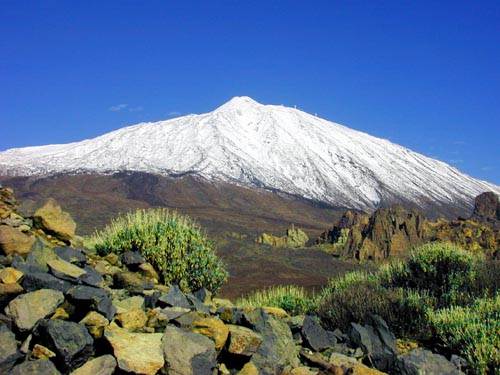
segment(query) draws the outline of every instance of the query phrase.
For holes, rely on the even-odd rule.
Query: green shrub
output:
[[[386,288],[382,286],[377,274],[371,274],[360,272],[351,272],[337,278],[332,279],[325,288],[318,303],[318,313],[325,325],[331,329],[339,328],[344,331],[349,328],[351,322],[365,323],[371,314],[377,314],[384,319],[398,336],[418,336],[427,329],[426,310],[434,305],[434,299],[426,293],[398,288]]]
[[[278,307],[283,309],[292,315],[304,314],[314,309],[314,298],[308,295],[303,288],[292,285],[287,285],[285,286],[275,286],[270,288],[255,292],[247,296],[236,301],[236,305],[244,307]]]
[[[472,371],[477,374],[492,374],[500,368],[500,295],[495,297],[487,299],[478,299],[473,305],[466,307],[452,307],[434,311],[429,311],[429,321],[433,330],[439,338],[446,348],[464,357],[470,365]]]
[[[119,253],[129,250],[138,251],[159,271],[163,280],[166,284],[177,283],[184,289],[194,290],[203,286],[212,291],[217,291],[227,278],[227,273],[223,264],[215,253],[213,245],[206,237],[198,225],[186,216],[182,216],[164,209],[153,209],[149,210],[140,210],[120,216],[114,220],[104,229],[93,236],[92,241],[97,252],[102,255],[112,252]]]
[[[447,243],[431,243],[419,247],[413,250],[409,259],[405,262],[396,262],[383,269],[380,274],[382,284],[386,287],[396,287],[427,292],[436,299],[439,307],[444,307],[453,304],[466,304],[475,298],[470,292],[470,287],[475,282],[479,265],[483,259],[478,256]]]

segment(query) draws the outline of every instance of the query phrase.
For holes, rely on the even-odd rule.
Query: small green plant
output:
[[[361,272],[351,272],[330,281],[321,294],[318,301],[318,313],[325,324],[331,329],[339,328],[343,330],[349,329],[350,322],[365,323],[371,314],[376,314],[382,317],[398,336],[415,336],[421,333],[426,325],[426,309],[434,305],[434,300],[426,293],[398,288],[386,288],[380,284],[379,275]],[[406,318],[412,316],[411,320]]]
[[[189,218],[164,209],[153,209],[149,210],[139,210],[119,216],[101,231],[97,232],[91,240],[98,254],[103,255],[110,253],[121,253],[128,250],[141,252],[144,257],[161,273],[163,280],[166,284],[177,283],[184,289],[196,289],[204,287],[215,292],[222,286],[228,275],[223,264],[214,251],[214,247],[196,223]]]
[[[270,288],[255,292],[243,298],[241,298],[235,303],[239,306],[246,307],[278,307],[283,309],[292,315],[304,314],[314,309],[314,298],[308,295],[306,291],[303,288],[292,285],[287,285],[285,286],[275,286]]]
[[[478,299],[473,305],[465,307],[451,307],[434,311],[429,311],[429,321],[433,330],[447,349],[456,353],[464,357],[470,365],[472,371],[477,374],[493,374],[500,369],[500,295],[493,298]]]
[[[470,286],[474,284],[477,274],[478,266],[481,262],[482,258],[448,243],[431,243],[419,247],[413,250],[409,259],[405,262],[396,262],[382,269],[380,276],[382,284],[387,287],[398,287],[412,290],[425,291],[437,299],[438,308],[453,304],[466,304],[475,298],[470,295]]]

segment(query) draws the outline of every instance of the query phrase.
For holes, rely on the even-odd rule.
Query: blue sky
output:
[[[74,141],[95,136],[137,122],[158,120],[183,114],[208,112],[234,96],[247,95],[263,103],[295,105],[304,110],[403,145],[456,166],[470,175],[500,184],[500,1],[269,1],[104,1],[4,1],[0,5],[0,149]]]

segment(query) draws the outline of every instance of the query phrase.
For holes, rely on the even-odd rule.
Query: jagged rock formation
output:
[[[0,250],[7,254],[27,255],[34,246],[38,246],[46,244],[60,245],[77,244],[80,240],[75,234],[76,225],[69,214],[63,211],[59,205],[54,200],[50,200],[31,217],[26,217],[22,216],[18,209],[18,204],[11,188],[0,187]]]
[[[286,230],[286,234],[280,237],[265,233],[261,234],[256,240],[257,243],[262,244],[269,245],[275,247],[304,247],[309,239],[306,233],[299,228],[296,228],[292,223],[292,226]]]
[[[475,202],[474,210],[470,219],[478,222],[482,222],[493,225],[495,228],[500,229],[500,203],[499,196],[492,192],[485,192],[476,197]]]
[[[329,230],[325,232],[318,238],[317,243],[334,254],[361,259],[382,259],[391,256],[404,256],[409,249],[424,242],[443,241],[450,241],[470,250],[484,250],[488,255],[496,256],[500,247],[499,221],[497,217],[499,204],[497,195],[491,192],[482,194],[476,198],[473,213],[469,220],[461,219],[449,221],[442,219],[435,221],[426,220],[422,214],[415,210],[409,210],[399,206],[377,210],[371,215],[349,211],[346,211],[339,221]]]

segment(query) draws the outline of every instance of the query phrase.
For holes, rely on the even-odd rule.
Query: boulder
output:
[[[153,281],[144,279],[140,274],[134,272],[124,271],[122,272],[118,272],[113,275],[113,287],[121,289],[126,289],[133,293],[139,293],[146,289],[152,289],[154,286]]]
[[[5,268],[0,270],[0,282],[4,284],[11,284],[16,283],[20,280],[23,275],[24,274],[20,271],[12,267],[7,267]]]
[[[354,358],[338,353],[333,352],[329,359],[329,363],[334,366],[343,370],[340,374],[364,375],[382,375],[386,373],[370,368],[363,364],[359,362]]]
[[[104,355],[99,357],[92,359],[87,362],[82,366],[72,372],[71,371],[71,375],[112,375],[116,369],[117,363],[115,358],[111,355]]]
[[[42,319],[33,332],[33,341],[41,344],[56,353],[55,363],[62,369],[66,371],[79,366],[86,362],[94,352],[93,341],[85,326],[73,322],[60,320]]]
[[[280,371],[287,366],[297,367],[298,363],[298,351],[295,345],[291,331],[288,325],[284,322],[274,317],[267,314],[260,309],[256,309],[251,313],[254,315],[248,314],[247,319],[251,322],[253,330],[261,335],[263,341],[256,353],[252,356],[252,360],[263,373],[275,373]]]
[[[114,355],[117,360],[118,366],[122,371],[133,372],[139,374],[156,374],[164,365],[164,358],[162,348],[162,333],[133,333],[117,326],[116,324],[112,323],[105,330],[104,335],[113,348]],[[177,345],[181,345],[180,341]]]
[[[159,302],[167,306],[187,308],[191,308],[191,305],[186,297],[177,285],[173,284],[167,293],[163,295],[159,298]]]
[[[61,374],[50,360],[44,359],[40,359],[32,361],[26,361],[14,367],[8,375],[24,375],[28,374],[37,375],[59,375]]]
[[[48,261],[47,264],[52,274],[58,278],[74,282],[81,277],[87,273],[83,269],[75,265],[60,258],[56,258]]]
[[[197,298],[192,294],[187,294],[186,297],[191,305],[191,308],[198,312],[206,314],[210,314],[210,306],[206,305],[203,303]]]
[[[34,244],[36,239],[33,235],[26,234],[17,229],[10,226],[4,225],[0,225],[0,250],[6,255],[15,254],[24,256],[30,252]]]
[[[40,359],[49,359],[54,357],[57,355],[52,351],[44,346],[39,344],[35,344],[32,350],[31,355],[33,358]]]
[[[368,324],[364,326],[355,323],[351,323],[351,328],[349,332],[349,339],[354,345],[360,347],[364,353],[378,370],[385,371],[389,370],[392,366],[396,358],[396,341],[394,336],[388,328],[386,323],[379,317],[375,315],[370,317],[370,321],[373,325]]]
[[[124,328],[132,331],[137,330],[142,328],[146,325],[147,319],[146,313],[140,308],[135,308],[116,314],[115,319],[120,325],[120,326]]]
[[[123,313],[130,310],[139,308],[140,309],[144,309],[145,305],[145,301],[144,297],[140,296],[134,296],[121,300],[113,300],[113,304],[116,309],[117,314],[118,313]]]
[[[70,247],[64,246],[66,247],[55,247],[54,251],[58,257],[59,256],[62,259],[73,264],[75,264],[81,266],[85,265],[86,261],[86,259],[85,255],[81,250]]]
[[[177,327],[168,326],[163,336],[163,351],[168,371],[170,375],[211,375],[216,365],[216,354],[214,342],[203,335],[191,332],[187,332]]]
[[[130,269],[134,271],[136,271],[141,264],[146,262],[146,261],[142,255],[137,251],[124,251],[126,252],[122,253],[120,258],[122,263]]]
[[[207,289],[203,287],[195,291],[193,294],[198,300],[205,304],[209,304],[211,301],[212,297],[212,293]]]
[[[310,315],[308,315],[304,318],[303,325],[301,331],[303,337],[305,342],[309,347],[315,351],[321,351],[325,349],[329,348],[335,345],[336,341],[334,337],[327,332],[320,324],[317,318]]]
[[[7,374],[14,365],[16,361],[22,357],[21,353],[18,351],[18,347],[16,339],[14,333],[7,328],[8,327],[0,323],[0,373]]]
[[[284,236],[279,237],[270,234],[264,233],[256,239],[257,243],[269,245],[275,247],[304,247],[309,239],[306,233],[299,228],[295,228],[293,224],[290,228],[288,228]]]
[[[92,336],[96,339],[101,338],[103,335],[105,327],[109,326],[109,321],[102,315],[94,311],[90,311],[79,323],[85,325]]]
[[[260,374],[259,370],[255,364],[251,362],[247,362],[241,369],[237,374],[238,375],[260,375]]]
[[[165,316],[168,321],[170,321],[178,318],[190,312],[190,309],[185,308],[181,307],[167,307],[162,309],[161,310],[161,314]]]
[[[104,280],[102,276],[93,268],[89,266],[84,266],[83,269],[86,273],[79,277],[79,281],[80,281],[84,284],[91,286],[97,287],[101,287],[103,284]]]
[[[475,203],[473,212],[471,216],[471,220],[475,220],[480,222],[484,222],[492,224],[496,227],[500,228],[500,202],[499,197],[496,193],[492,192],[485,192],[475,197]]]
[[[29,272],[24,275],[22,282],[22,285],[25,290],[29,292],[35,291],[41,289],[52,289],[65,293],[73,286],[70,282],[60,279],[54,276],[47,273],[39,272]]]
[[[37,243],[37,244],[26,258],[26,263],[23,265],[28,268],[28,272],[48,272],[49,270],[47,263],[50,260],[58,258],[53,249],[45,246],[41,243]],[[13,266],[21,270],[26,273],[24,269],[14,265]]]
[[[229,329],[229,334],[227,350],[229,353],[241,355],[246,356],[252,356],[258,349],[262,342],[262,336],[259,334],[254,332],[250,329],[245,327],[234,325],[228,325]]]
[[[115,314],[116,310],[108,293],[104,289],[87,286],[79,285],[70,289],[67,293],[68,300],[79,309],[80,314],[83,315],[90,310],[94,310],[104,315],[109,320],[111,320]]]
[[[71,217],[69,213],[63,211],[56,201],[50,198],[43,206],[36,210],[33,216],[34,222],[37,227],[63,241],[68,242],[72,240],[75,236],[76,224]]]
[[[44,318],[54,313],[56,309],[64,300],[64,295],[59,291],[48,289],[42,289],[40,290],[20,295],[10,302],[6,309],[6,314],[13,319],[18,328],[23,331],[31,330],[39,320]]]
[[[215,349],[218,351],[222,349],[226,342],[229,333],[229,329],[219,318],[215,317],[203,317],[193,321],[192,326],[192,331],[203,335],[213,340],[215,344]]]
[[[143,277],[145,277],[152,280],[152,281],[156,283],[160,280],[160,276],[151,264],[146,262],[139,265],[139,271]]]
[[[403,375],[416,375],[427,374],[431,375],[435,374],[446,375],[453,375],[464,374],[459,370],[449,361],[443,356],[421,348],[417,348],[403,355],[400,355],[395,363],[394,372]]]
[[[11,284],[0,284],[0,308],[2,308],[18,295],[24,292],[24,290],[18,283],[15,283]]]

